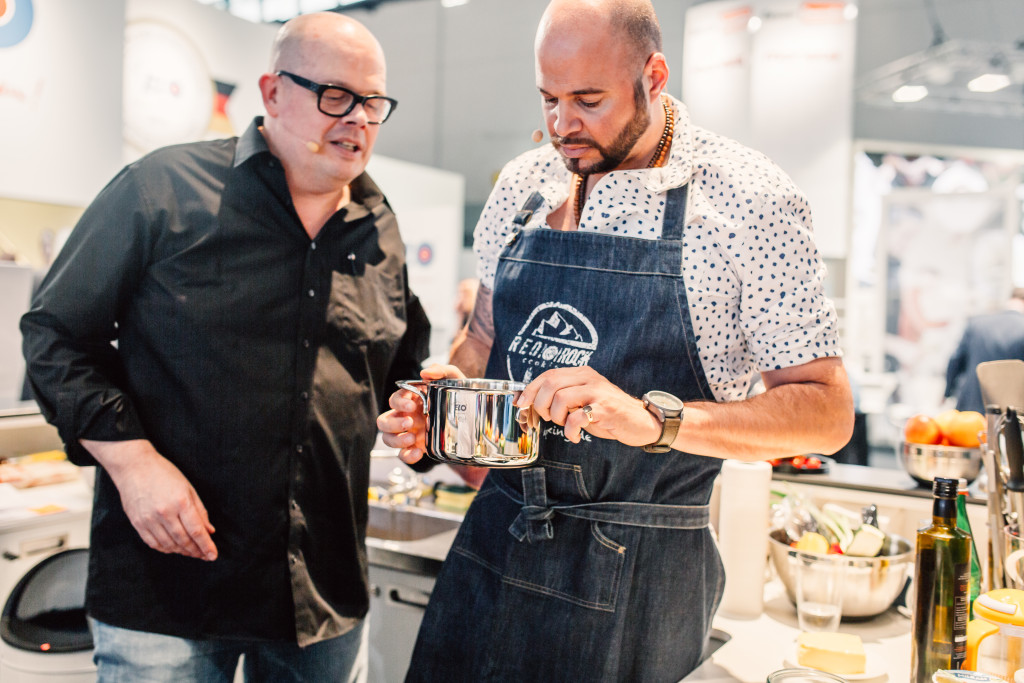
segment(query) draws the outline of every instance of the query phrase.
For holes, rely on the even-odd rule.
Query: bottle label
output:
[[[969,562],[957,563],[954,567],[954,574],[956,578],[953,609],[953,646],[951,668],[959,670],[966,657],[967,635],[967,627],[970,602],[969,596],[970,566]]]

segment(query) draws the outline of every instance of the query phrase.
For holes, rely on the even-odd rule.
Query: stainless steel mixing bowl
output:
[[[903,442],[900,449],[900,461],[905,471],[921,485],[931,486],[934,478],[938,477],[955,479],[965,478],[969,484],[978,477],[982,463],[982,452],[980,448],[966,448],[953,446],[916,444]]]
[[[899,595],[906,583],[909,568],[914,560],[914,550],[911,544],[903,538],[889,535],[879,557],[866,557],[843,556],[846,563],[843,594],[842,618],[856,618],[873,617],[885,611]],[[769,545],[772,561],[785,587],[789,600],[795,604],[795,556],[798,551],[788,545],[788,537],[784,529],[776,529],[769,533]],[[828,556],[822,555],[823,562]],[[792,554],[794,561],[789,561]]]

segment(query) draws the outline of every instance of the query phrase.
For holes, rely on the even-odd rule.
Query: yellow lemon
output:
[[[823,554],[827,554],[829,549],[829,544],[827,539],[821,534],[814,532],[805,532],[797,542],[794,547],[798,550],[805,552],[809,552]]]

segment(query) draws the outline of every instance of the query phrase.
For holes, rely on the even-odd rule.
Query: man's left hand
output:
[[[640,399],[630,396],[589,366],[547,370],[526,386],[516,403],[520,408],[528,406],[543,419],[562,425],[565,437],[574,443],[579,443],[583,430],[596,437],[615,440],[630,446],[643,446],[654,442],[659,438],[662,428],[656,417],[646,409]]]

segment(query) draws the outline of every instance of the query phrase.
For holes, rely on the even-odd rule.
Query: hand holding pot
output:
[[[422,400],[416,393],[401,388],[392,394],[388,402],[392,409],[380,415],[377,420],[377,427],[382,433],[383,442],[390,447],[399,449],[399,459],[409,464],[419,461],[426,454],[426,422]],[[423,380],[460,379],[466,377],[456,366],[435,364],[421,370],[420,375]]]
[[[516,403],[520,407],[529,407],[543,419],[562,425],[565,437],[574,443],[578,443],[584,430],[595,437],[615,440],[627,445],[641,446],[655,442],[661,434],[661,426],[656,417],[645,408],[642,401],[629,395],[590,367],[584,366],[547,370],[527,385]]]

